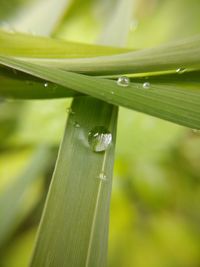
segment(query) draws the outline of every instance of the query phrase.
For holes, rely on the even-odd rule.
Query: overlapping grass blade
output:
[[[70,114],[64,136],[61,146],[52,182],[40,228],[35,250],[31,266],[93,266],[100,267],[105,266],[107,246],[107,242],[109,210],[109,203],[112,181],[112,171],[114,151],[116,124],[116,107],[112,107],[106,103],[87,97],[76,98],[72,107],[73,113]],[[113,139],[112,146],[106,152],[100,153],[96,153],[92,151],[88,144],[87,137],[90,130],[97,125],[101,125],[105,127],[112,133]],[[106,176],[105,180],[101,178],[100,173],[105,173]]]
[[[25,34],[19,33],[11,33],[3,31],[0,31],[0,55],[6,55],[22,57],[41,58],[43,59],[48,58],[54,58],[58,59],[69,58],[77,58],[96,57],[100,56],[111,55],[126,52],[130,50],[128,49],[119,48],[113,47],[109,47],[98,45],[85,44],[66,41],[55,39],[48,37],[44,37]]]
[[[173,83],[164,83],[152,82],[148,91],[143,88],[143,83],[136,83],[132,82],[128,87],[124,88],[120,86],[113,80],[102,79],[95,77],[89,77],[84,75],[68,72],[62,70],[49,68],[35,65],[35,64],[23,62],[15,59],[4,58],[0,57],[0,61],[1,63],[18,69],[59,84],[66,87],[92,96],[106,101],[115,105],[119,105],[152,115],[160,118],[174,122],[178,124],[198,129],[200,128],[200,96],[199,81],[195,84],[189,82],[185,85]]]
[[[169,71],[176,72],[177,69],[200,69],[200,36],[196,36],[190,38],[166,45],[163,45],[159,47],[152,48],[131,52],[116,55],[96,57],[97,58],[75,59],[31,59],[32,62],[38,63],[46,66],[52,64],[56,67],[64,69],[68,71],[73,71],[87,74],[100,75],[131,73],[143,73],[147,72],[150,73],[164,71]],[[30,58],[26,60],[30,62]]]
[[[70,89],[66,90],[66,88],[43,80],[12,69],[0,67],[0,79],[1,83],[0,90],[0,98],[23,99],[47,99],[65,97],[72,97],[81,94]]]

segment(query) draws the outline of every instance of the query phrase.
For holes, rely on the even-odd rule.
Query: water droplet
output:
[[[175,73],[182,74],[187,71],[186,70],[185,68],[184,68],[179,68],[175,71],[177,72]]]
[[[75,122],[74,120],[73,125],[75,128],[80,128],[80,124],[76,121]]]
[[[150,89],[151,85],[149,82],[145,82],[144,84],[143,82],[143,88],[146,89]]]
[[[49,86],[48,82],[45,82],[44,85],[44,87],[48,87]]]
[[[128,87],[130,83],[130,79],[129,78],[125,76],[122,76],[118,78],[117,83],[118,85],[124,87]]]
[[[75,113],[72,109],[71,107],[70,107],[66,109],[66,112],[69,114],[74,115]]]
[[[114,95],[114,91],[111,91],[111,94]]]
[[[96,126],[89,132],[88,137],[88,142],[91,148],[94,152],[101,152],[107,150],[110,145],[111,145],[112,139],[112,134],[103,126]]]
[[[102,173],[101,171],[98,177],[100,179],[106,181],[107,177],[105,173],[105,172],[102,171]]]

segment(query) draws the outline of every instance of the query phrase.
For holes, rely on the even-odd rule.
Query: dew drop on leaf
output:
[[[145,82],[144,84],[143,82],[143,88],[146,89],[150,89],[151,85],[149,82]]]
[[[75,128],[80,128],[80,124],[76,121],[75,122],[74,120],[73,125]]]
[[[130,83],[130,79],[129,78],[125,76],[122,76],[118,78],[117,83],[118,85],[124,87],[128,87]]]
[[[44,85],[44,87],[48,87],[49,86],[48,82],[45,82]]]
[[[75,113],[72,109],[71,107],[70,107],[66,109],[66,112],[69,114],[74,115]]]
[[[105,172],[101,171],[98,177],[100,179],[106,181],[107,176],[106,176]]]
[[[185,68],[184,68],[179,68],[175,71],[177,72],[175,73],[182,74],[187,71],[186,70]]]
[[[96,126],[89,132],[88,137],[88,142],[91,149],[95,152],[102,152],[108,149],[111,144],[112,140],[112,134],[103,126]]]

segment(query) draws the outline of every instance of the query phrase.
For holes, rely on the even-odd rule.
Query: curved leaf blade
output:
[[[193,128],[200,129],[200,94],[199,83],[184,86],[174,83],[151,83],[151,88],[147,90],[143,88],[143,83],[135,83],[131,82],[129,86],[125,88],[117,85],[116,81],[87,76],[57,69],[49,68],[30,63],[20,61],[20,60],[4,58],[0,57],[0,62],[8,66],[13,67],[39,77],[56,83],[79,92],[90,95],[99,99],[104,100],[115,105],[120,105],[129,108],[170,121],[175,123]]]
[[[113,47],[109,47],[98,45],[85,44],[66,41],[58,39],[47,37],[35,36],[26,34],[18,33],[11,33],[3,31],[0,31],[0,54],[2,55],[22,57],[41,58],[45,59],[46,58],[61,58],[59,59],[68,58],[78,58],[93,57],[109,55],[131,51],[128,49],[119,48]]]
[[[93,58],[71,59],[39,59],[35,58],[29,59],[24,59],[30,62],[37,63],[46,66],[52,65],[65,70],[88,74],[99,75],[105,75],[136,73],[148,73],[148,75],[151,73],[168,71],[175,72],[180,68],[190,70],[196,69],[200,69],[200,35],[193,37],[173,43],[164,45],[157,47],[136,51],[115,55],[105,56],[101,56]]]

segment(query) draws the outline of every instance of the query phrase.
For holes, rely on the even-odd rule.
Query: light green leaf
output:
[[[59,59],[68,58],[77,58],[94,57],[107,55],[111,55],[125,52],[130,51],[129,49],[117,48],[103,46],[97,45],[84,44],[66,41],[61,40],[48,37],[35,36],[26,34],[18,33],[11,33],[3,31],[0,31],[0,55],[6,55],[22,57],[41,58],[45,59],[46,58],[61,58]]]
[[[51,65],[55,67],[61,68],[68,71],[73,71],[88,74],[97,74],[95,75],[109,74],[113,75],[114,74],[137,73],[149,73],[165,71],[169,71],[176,72],[178,68],[190,70],[193,69],[200,69],[200,36],[198,35],[193,37],[183,40],[161,46],[137,51],[120,54],[118,55],[102,56],[94,58],[72,59],[26,59],[27,61],[31,61],[42,65],[47,66]]]

